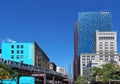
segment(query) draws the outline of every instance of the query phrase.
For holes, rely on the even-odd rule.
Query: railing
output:
[[[13,68],[15,68],[21,70],[26,70],[32,72],[40,73],[44,73],[57,76],[61,77],[68,78],[68,76],[57,72],[56,71],[52,71],[48,69],[46,69],[36,66],[31,65],[18,62],[9,60],[5,60],[1,58],[0,59],[0,64],[5,64],[9,65]]]

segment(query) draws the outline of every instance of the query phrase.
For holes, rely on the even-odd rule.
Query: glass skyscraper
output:
[[[100,11],[98,12],[80,12],[78,15],[78,20],[75,25],[74,38],[74,80],[77,77],[80,72],[80,70],[79,57],[81,53],[94,53],[95,49],[93,48],[95,48],[94,44],[95,46],[94,42],[94,38],[96,30],[105,31],[111,31],[112,29],[112,22],[111,13],[106,11]]]

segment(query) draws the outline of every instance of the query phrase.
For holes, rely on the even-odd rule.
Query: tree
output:
[[[119,68],[120,67],[116,67],[115,63],[111,62],[108,63],[103,65],[100,66],[102,67],[95,67],[91,68],[91,72],[94,77],[98,77],[98,81],[97,79],[98,82],[101,81],[104,83],[105,83],[109,82],[109,84],[111,80],[114,76],[114,78],[119,78],[120,76],[117,74],[113,74],[116,73],[117,70],[118,72]]]
[[[76,80],[75,83],[76,84],[85,84],[85,80],[87,79],[83,76],[81,76],[79,75]]]
[[[3,79],[11,79],[16,81],[16,77],[18,76],[18,73],[11,68],[11,66],[3,64],[0,64],[0,75],[1,79],[0,79],[2,83]]]
[[[106,82],[111,81],[111,76],[113,72],[114,74],[117,70],[117,67],[115,67],[115,64],[111,62],[109,63],[108,63],[104,65],[102,65],[102,78],[103,82]]]

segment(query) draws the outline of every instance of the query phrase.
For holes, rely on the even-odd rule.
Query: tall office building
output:
[[[74,39],[74,71],[73,69],[74,73],[73,71],[74,75],[74,78],[75,80],[78,75],[79,73],[80,75],[80,60],[79,62],[80,56],[79,58],[80,54],[85,53],[94,53],[95,51],[94,38],[96,30],[105,31],[110,31],[112,30],[112,26],[111,13],[106,11],[100,11],[98,12],[80,12],[78,15],[78,20],[76,24],[75,22],[75,27],[74,31],[75,29],[74,36],[75,34]]]
[[[2,57],[3,59],[15,61],[23,63],[32,65],[41,67],[47,69],[49,69],[49,66],[50,60],[40,47],[36,44],[38,43],[32,42],[34,43],[12,43],[4,42],[6,43],[2,43]],[[20,78],[20,83],[18,84],[35,84],[37,81],[38,80],[33,77],[23,76],[21,77]],[[10,80],[4,80],[3,83],[6,84],[16,84],[16,81]]]

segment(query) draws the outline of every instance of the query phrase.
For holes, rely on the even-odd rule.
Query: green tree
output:
[[[108,63],[104,65],[102,65],[102,78],[103,82],[106,82],[111,81],[111,77],[113,72],[114,74],[117,70],[117,67],[115,67],[115,64],[111,62],[109,63]]]
[[[96,79],[96,77],[100,76],[98,77],[100,78],[96,80],[99,82],[101,80],[102,72],[102,68],[101,67],[97,67],[95,66],[91,68],[90,71],[92,75],[90,78],[91,81],[95,81]]]
[[[81,76],[79,75],[76,80],[75,83],[76,84],[85,84],[86,78],[83,76]]]
[[[0,64],[0,75],[1,79],[0,79],[2,84],[4,78],[5,79],[11,79],[16,81],[16,77],[18,76],[18,73],[11,68],[11,66],[3,64]]]
[[[91,68],[91,72],[95,79],[96,75],[98,78],[97,82],[98,80],[98,82],[101,81],[104,83],[109,83],[107,82],[111,83],[110,82],[113,77],[115,78],[119,78],[120,76],[117,74],[113,74],[120,69],[118,68],[120,67],[116,67],[115,63],[111,62],[108,63],[103,65],[100,66],[102,67],[95,67]]]

